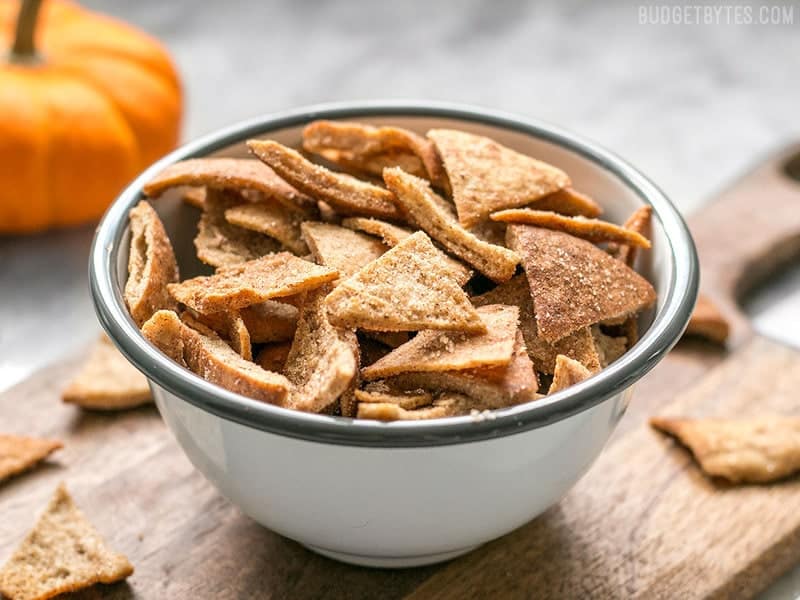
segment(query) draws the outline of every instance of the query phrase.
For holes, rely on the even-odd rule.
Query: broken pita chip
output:
[[[465,395],[480,404],[480,409],[491,409],[507,407],[538,399],[538,380],[531,361],[527,354],[521,333],[517,332],[512,360],[507,366],[464,370],[458,371],[401,373],[385,380],[388,385],[401,389],[416,389],[420,388],[436,392],[443,390]]]
[[[563,232],[595,243],[604,242],[615,242],[643,248],[650,248],[651,244],[644,236],[632,230],[604,221],[582,217],[569,217],[552,212],[523,208],[521,209],[509,209],[492,213],[491,219],[496,221],[531,225]]]
[[[292,343],[290,342],[279,342],[265,345],[258,353],[255,358],[255,362],[264,369],[278,373],[283,373]]]
[[[13,600],[47,599],[65,593],[85,589],[97,583],[108,584],[123,580],[133,573],[133,567],[125,556],[111,550],[98,532],[75,505],[65,487],[61,484],[36,524],[0,571],[0,593]]]
[[[519,253],[529,282],[534,305],[538,334],[547,341],[554,342],[583,328],[607,319],[632,315],[653,304],[656,299],[656,292],[647,280],[623,263],[615,259],[591,243],[562,232],[525,225],[510,225],[508,231],[508,245]]]
[[[600,359],[595,345],[595,341],[588,327],[579,330],[563,338],[552,343],[543,339],[538,335],[529,285],[523,273],[481,295],[470,299],[475,306],[483,306],[491,304],[505,304],[519,307],[520,314],[519,326],[524,338],[527,351],[536,371],[549,375],[554,372],[557,354],[563,354],[580,362],[592,372],[600,370]]]
[[[652,207],[646,205],[637,209],[622,226],[632,232],[637,233],[645,237],[650,237],[651,233],[652,217]],[[607,249],[611,255],[633,268],[637,253],[637,246],[629,243],[619,243],[613,242],[609,244]]]
[[[579,192],[570,187],[567,187],[558,191],[543,197],[531,204],[530,208],[543,211],[552,211],[563,215],[576,217],[581,216],[591,218],[596,218],[603,212],[602,207],[587,195]]]
[[[628,338],[624,336],[609,336],[602,332],[597,325],[591,327],[592,334],[600,360],[601,367],[604,368],[622,356],[626,351],[628,347]]]
[[[509,249],[484,242],[459,225],[455,218],[442,205],[443,201],[434,194],[428,182],[415,177],[395,168],[384,170],[384,180],[389,188],[394,192],[398,204],[421,229],[425,231],[448,251],[474,267],[479,271],[496,282],[506,281],[514,275],[519,259],[516,254]]]
[[[690,449],[703,471],[710,476],[723,478],[733,483],[767,483],[781,479],[800,471],[800,418],[785,416],[764,416],[750,419],[720,419],[652,418],[649,423],[656,429],[678,438],[681,443]]]
[[[380,257],[388,249],[383,243],[373,237],[336,225],[326,223],[306,221],[302,225],[302,235],[317,263],[338,271],[340,279],[345,279],[353,275],[365,265]]]
[[[179,186],[205,186],[212,188],[240,191],[244,189],[257,191],[267,199],[279,202],[291,210],[312,214],[316,208],[314,201],[296,190],[261,161],[248,158],[201,158],[186,160],[170,165],[149,182],[144,185],[143,190],[147,196],[157,197],[168,189]]]
[[[0,434],[0,483],[32,468],[46,458],[55,451],[63,447],[62,443],[57,440],[37,438],[5,434]]]
[[[400,390],[392,390],[387,386],[383,385],[384,390],[377,386],[370,390],[355,390],[355,398],[358,402],[374,404],[394,404],[406,410],[411,410],[431,405],[433,401],[433,395],[429,392],[421,389],[404,391]]]
[[[254,363],[243,358],[238,354],[222,339],[211,331],[201,332],[183,323],[173,311],[159,311],[141,327],[143,335],[163,352],[204,379],[243,396],[285,407],[292,385],[284,376],[263,369]]]
[[[395,127],[377,127],[358,123],[325,121],[313,121],[303,130],[303,148],[307,151],[318,155],[345,168],[380,177],[384,168],[396,166],[414,175],[427,178],[440,187],[445,177],[442,164],[431,141],[411,131]]]
[[[298,152],[273,141],[249,140],[248,146],[254,154],[294,187],[309,195],[330,205],[336,211],[346,215],[365,215],[383,218],[400,218],[400,214],[394,202],[394,196],[390,191],[347,175],[331,171],[308,161]]]
[[[560,169],[509,149],[486,137],[455,130],[435,129],[427,132],[427,137],[432,140],[443,162],[452,191],[452,197],[457,209],[459,222],[465,227],[470,227],[487,218],[492,212],[526,205],[570,185],[569,177]]]
[[[203,212],[198,223],[198,233],[194,241],[198,257],[202,262],[215,267],[221,267],[235,265],[280,251],[282,245],[274,239],[256,232],[232,225],[225,218],[226,211],[247,201],[239,194],[228,190],[208,189]]]
[[[699,294],[696,305],[690,319],[684,335],[699,337],[720,345],[724,345],[730,333],[730,325],[710,298],[702,294]]]
[[[401,241],[412,234],[413,232],[407,229],[380,220],[369,218],[354,217],[342,220],[342,226],[378,237],[390,248],[396,246]],[[459,261],[448,256],[447,259],[450,264],[454,276],[461,286],[465,285],[469,281],[473,274],[471,270]]]
[[[179,283],[167,285],[169,292],[175,299],[200,313],[210,313],[235,310],[263,302],[272,298],[290,296],[313,289],[337,278],[338,272],[302,259],[285,252],[280,252],[236,265],[218,269],[215,275],[195,277]]]
[[[202,210],[205,204],[206,191],[205,187],[189,187],[183,191],[181,195],[181,200],[185,203],[189,205]]]
[[[414,232],[408,229],[378,219],[361,217],[351,217],[343,220],[341,224],[344,227],[378,237],[389,247],[393,247],[409,236]]]
[[[289,398],[288,408],[316,413],[328,410],[349,387],[357,374],[359,361],[357,340],[354,332],[336,327],[329,322],[324,306],[324,300],[331,286],[327,286],[307,294],[301,311],[296,334],[285,365],[285,375],[295,386]]]
[[[587,368],[577,361],[563,355],[558,355],[557,357],[551,385],[548,391],[548,395],[558,392],[578,383],[590,377],[591,373]]]
[[[420,332],[412,339],[362,371],[362,378],[368,381],[381,379],[405,372],[438,371],[451,371],[508,365],[512,358],[515,344],[519,311],[517,307],[497,304],[480,307],[477,311],[486,328],[484,333],[472,334],[461,332],[426,330]]]
[[[417,232],[364,267],[354,275],[339,284],[325,301],[331,322],[341,327],[356,328],[378,331],[415,331],[424,329],[457,330],[482,333],[486,328],[465,293],[453,277],[445,257],[423,232]]]
[[[146,377],[133,366],[117,349],[104,333],[92,348],[88,358],[74,378],[61,393],[64,402],[74,404],[86,409],[107,410],[120,410],[136,407],[153,401]]]
[[[228,223],[252,231],[264,234],[278,241],[288,250],[299,255],[308,254],[308,249],[301,235],[300,224],[302,220],[297,214],[276,203],[259,202],[237,205],[225,210],[224,215]]]
[[[175,309],[177,305],[167,292],[166,284],[179,281],[179,272],[173,249],[162,222],[150,204],[142,200],[129,213],[131,236],[130,249],[128,261],[128,277],[124,291],[124,298],[133,319],[140,326],[155,312],[160,309]]]

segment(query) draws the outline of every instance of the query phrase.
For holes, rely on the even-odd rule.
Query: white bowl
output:
[[[434,103],[353,103],[313,107],[255,119],[208,136],[171,153],[136,179],[111,206],[97,231],[90,262],[91,291],[101,323],[119,348],[149,378],[158,409],[192,463],[233,503],[262,525],[333,558],[362,565],[400,567],[432,563],[454,557],[519,527],[557,502],[591,466],[621,417],[630,398],[633,383],[653,367],[678,340],[687,323],[696,298],[699,271],[694,246],[681,216],[661,191],[627,163],[590,142],[548,125],[485,110]],[[303,125],[319,118],[391,124],[423,132],[432,127],[452,127],[485,134],[512,148],[559,166],[570,174],[576,188],[588,192],[606,208],[606,217],[619,223],[644,202],[652,205],[654,213],[653,251],[641,254],[639,269],[651,279],[660,296],[656,308],[642,316],[642,339],[620,359],[586,381],[542,400],[501,410],[481,422],[468,416],[421,422],[379,423],[291,411],[249,399],[207,382],[170,360],[142,337],[125,308],[121,292],[126,278],[128,243],[127,211],[141,198],[141,186],[167,165],[186,158],[214,155],[246,156],[245,139],[267,137],[298,147]],[[209,271],[196,260],[192,243],[198,213],[172,194],[154,202],[173,241],[183,277]]]

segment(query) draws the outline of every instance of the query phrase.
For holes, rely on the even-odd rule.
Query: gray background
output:
[[[421,98],[477,104],[554,122],[600,142],[630,160],[663,187],[684,212],[693,210],[760,156],[800,137],[800,76],[800,3],[792,4],[794,25],[640,25],[638,4],[627,2],[447,2],[399,0],[388,2],[242,2],[89,0],[82,3],[132,22],[162,39],[171,51],[184,78],[187,105],[184,138],[189,139],[249,116],[325,101],[376,98]],[[98,329],[87,295],[86,260],[92,227],[27,238],[0,238],[0,390],[93,337]],[[768,597],[787,598],[800,595],[800,571],[780,582]]]

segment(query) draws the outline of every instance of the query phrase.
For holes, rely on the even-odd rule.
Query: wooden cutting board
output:
[[[800,414],[800,353],[755,335],[735,301],[748,287],[800,253],[800,184],[786,176],[793,169],[800,174],[800,159],[787,172],[786,161],[800,150],[800,145],[765,161],[690,220],[703,263],[703,289],[716,299],[735,324],[727,352],[701,342],[684,341],[638,385],[634,400],[610,443],[593,468],[559,504],[523,528],[445,565],[397,571],[361,569],[322,558],[256,524],[224,500],[189,464],[152,406],[116,415],[86,413],[59,402],[59,391],[81,358],[54,365],[0,396],[0,430],[61,438],[66,447],[40,469],[0,486],[0,562],[5,560],[34,521],[59,481],[65,480],[80,506],[115,548],[128,554],[137,569],[128,582],[85,592],[84,597],[135,598],[401,598],[515,598],[619,598],[748,597],[758,592],[800,559],[800,477],[770,486],[732,487],[711,483],[699,473],[686,450],[645,426],[648,415],[729,416],[767,412]]]

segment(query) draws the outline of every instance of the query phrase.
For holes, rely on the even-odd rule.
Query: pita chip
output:
[[[518,330],[515,340],[514,352],[511,360],[507,366],[436,372],[415,372],[401,373],[386,380],[387,385],[407,390],[420,388],[436,392],[444,390],[464,395],[472,399],[481,406],[472,407],[483,409],[502,408],[538,399],[538,380],[531,361],[526,352],[522,335]]]
[[[294,187],[318,200],[324,201],[339,213],[349,215],[365,215],[383,218],[399,218],[400,214],[394,202],[393,194],[385,189],[344,174],[331,171],[304,158],[299,152],[273,141],[249,140],[247,144],[254,154]]]
[[[591,243],[562,232],[525,225],[510,225],[508,231],[508,244],[520,255],[529,282],[534,305],[538,334],[547,341],[554,342],[583,328],[607,319],[633,315],[656,301],[656,292],[649,282],[622,262],[615,259]]]
[[[702,294],[700,294],[684,335],[699,337],[720,345],[724,345],[729,335],[730,329],[730,325],[714,303],[710,298]]]
[[[381,238],[384,243],[390,248],[395,246],[401,241],[412,234],[413,232],[409,230],[384,221],[368,218],[355,217],[342,220],[342,225],[351,229],[369,234]],[[471,279],[473,272],[461,262],[448,256],[447,259],[451,265],[451,269],[456,280],[463,286]]]
[[[249,230],[264,234],[279,241],[288,250],[299,255],[308,254],[308,249],[301,236],[300,225],[303,218],[296,213],[279,204],[266,202],[238,204],[225,210],[224,215],[228,223]]]
[[[32,468],[46,458],[55,451],[63,447],[62,443],[57,440],[29,437],[5,434],[0,434],[0,482],[19,474]]]
[[[284,376],[263,369],[251,361],[246,360],[235,351],[222,339],[210,330],[199,331],[187,325],[172,311],[159,311],[141,327],[143,335],[163,352],[196,374],[210,382],[236,393],[258,400],[285,407],[292,385]]]
[[[440,187],[442,180],[446,180],[441,162],[431,141],[409,130],[388,126],[377,127],[359,123],[321,120],[310,123],[303,131],[303,148],[307,151],[318,155],[345,168],[380,177],[384,168],[396,166],[419,177],[425,177]]]
[[[185,160],[169,166],[144,186],[143,191],[147,196],[157,197],[168,189],[179,186],[206,186],[210,188],[233,190],[253,190],[259,192],[266,200],[277,201],[291,210],[312,214],[316,207],[313,200],[300,193],[268,167],[258,160],[247,158],[201,158]]]
[[[785,416],[765,416],[751,419],[717,419],[653,418],[649,421],[652,427],[677,438],[690,449],[703,471],[711,476],[724,478],[733,483],[767,483],[784,478],[800,471],[800,418]]]
[[[626,229],[647,238],[651,235],[652,215],[652,209],[648,204],[637,209],[622,226]],[[611,242],[608,247],[609,253],[616,258],[631,267],[634,265],[638,248],[635,244]]]
[[[281,244],[271,237],[230,224],[225,217],[226,211],[247,202],[240,194],[229,190],[208,189],[206,196],[203,213],[198,224],[198,233],[194,241],[198,258],[206,264],[216,267],[223,267],[242,263],[281,250]]]
[[[288,341],[293,339],[297,324],[298,316],[298,309],[294,306],[285,302],[270,300],[243,308],[239,312],[249,333],[252,343],[264,343]]]
[[[444,394],[439,398],[435,399],[430,406],[413,409],[408,409],[395,402],[375,403],[365,402],[359,403],[357,417],[363,419],[386,421],[405,420],[423,420],[466,415],[475,407],[475,401],[467,397],[454,394]]]
[[[546,374],[553,374],[557,355],[563,354],[578,361],[593,373],[601,368],[600,360],[594,339],[588,327],[583,328],[561,339],[551,343],[541,338],[538,334],[529,284],[523,273],[489,291],[471,299],[475,306],[484,306],[488,304],[505,304],[518,306],[520,311],[519,326],[524,338],[527,351],[534,365],[536,371]]]
[[[556,362],[552,382],[547,395],[563,390],[584,380],[590,377],[591,373],[587,368],[577,361],[563,355],[557,355]]]
[[[584,217],[569,217],[553,212],[524,208],[520,209],[509,209],[492,213],[491,219],[499,222],[526,224],[567,233],[595,243],[604,242],[614,242],[644,248],[651,248],[649,240],[637,232],[608,222],[595,219],[588,219]]]
[[[461,226],[446,208],[446,203],[434,194],[428,182],[408,174],[399,169],[392,168],[384,170],[384,181],[395,194],[397,203],[420,228],[425,231],[448,251],[496,282],[506,281],[514,275],[520,257],[509,249],[491,244],[481,240]]]
[[[388,249],[383,243],[373,237],[336,225],[326,223],[306,221],[302,225],[302,235],[317,263],[338,271],[340,279],[345,279],[353,275],[365,265],[380,257]]]
[[[62,392],[62,398],[64,402],[78,405],[85,409],[108,410],[120,410],[136,407],[153,401],[146,377],[133,366],[117,349],[104,333],[94,345],[87,359],[75,377]]]
[[[364,267],[354,275],[339,284],[325,301],[331,322],[342,327],[366,329],[376,331],[416,331],[424,329],[457,330],[472,332],[484,332],[485,326],[465,293],[454,278],[443,253],[435,248],[426,234],[418,231]]]
[[[531,204],[530,208],[543,211],[550,211],[569,216],[581,216],[591,218],[596,218],[603,212],[602,207],[589,196],[579,192],[570,187],[566,187],[558,191],[543,197]]]
[[[469,227],[488,217],[491,212],[526,205],[570,185],[569,177],[560,169],[509,149],[486,137],[454,130],[434,129],[427,132],[427,137],[432,140],[443,162],[449,181],[461,226]]]
[[[294,386],[287,406],[293,409],[317,413],[327,411],[350,386],[357,374],[359,361],[357,340],[354,332],[333,326],[328,320],[323,302],[331,286],[326,286],[307,294],[301,311],[296,334],[285,364],[285,375]]]
[[[241,356],[247,360],[252,360],[252,343],[250,335],[240,311],[231,311],[204,315],[188,308],[180,316],[181,320],[191,327],[202,332],[204,328],[209,329],[226,340],[233,349]]]
[[[128,277],[124,292],[125,301],[135,322],[140,326],[155,312],[160,309],[175,309],[177,305],[167,292],[166,284],[179,281],[179,272],[172,246],[162,222],[156,212],[148,202],[142,200],[129,212],[131,239],[128,263]]]
[[[133,573],[133,567],[126,557],[110,549],[102,537],[75,505],[65,487],[61,484],[33,529],[23,541],[0,571],[0,593],[13,600],[42,600],[66,593],[85,589],[97,583],[108,584],[123,580]]]
[[[628,336],[609,336],[602,332],[597,325],[590,327],[600,361],[601,368],[604,368],[622,356],[628,348]]]
[[[218,269],[215,275],[201,276],[168,286],[169,292],[175,299],[200,313],[210,313],[234,310],[261,303],[272,298],[290,296],[313,289],[338,277],[337,272],[302,259],[285,252],[269,255],[243,263]]]
[[[431,405],[433,401],[433,395],[429,392],[421,389],[417,390],[393,390],[381,382],[375,382],[371,389],[355,390],[355,398],[358,402],[376,404],[394,404],[404,409],[409,410]]]
[[[361,371],[362,378],[368,381],[384,378],[404,372],[437,371],[451,371],[508,365],[512,358],[515,345],[519,310],[516,306],[496,305],[481,306],[477,311],[486,328],[485,333],[471,334],[462,332],[427,330],[419,332],[415,337],[365,369]]]

